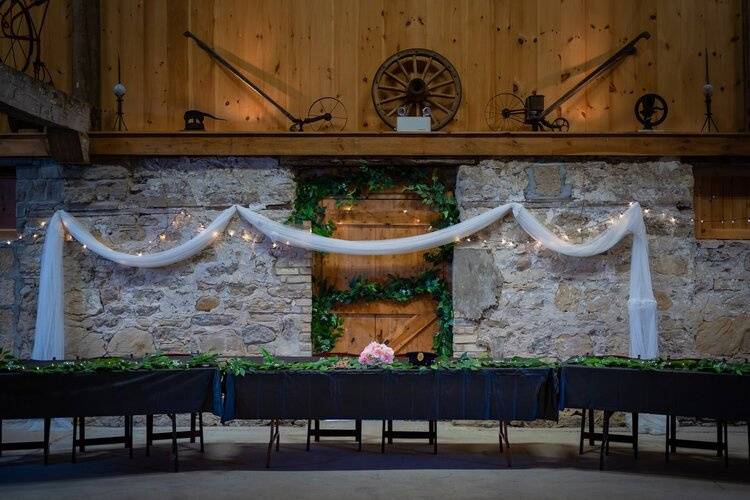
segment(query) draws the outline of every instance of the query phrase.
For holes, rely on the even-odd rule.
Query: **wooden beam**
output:
[[[49,85],[41,82],[0,62],[0,111],[43,126],[65,128],[85,133],[89,131],[90,117],[90,109],[87,103],[73,98]]]
[[[159,133],[122,133],[100,132],[91,134],[91,156],[256,156],[337,157],[377,156],[390,157],[525,157],[548,156],[618,156],[622,157],[643,156],[692,156],[711,157],[750,156],[750,134],[735,133],[707,134],[652,133],[566,134],[524,132],[520,133],[435,133],[423,134],[377,133],[240,133],[175,132]]]
[[[403,157],[402,164],[432,164],[440,159],[455,158],[567,156],[640,157],[674,156],[681,157],[750,157],[750,134],[727,133],[717,134],[554,134],[532,133],[496,134],[485,133],[469,134],[413,134],[407,135],[392,133],[373,134],[253,133],[193,133],[189,132],[165,133],[126,133],[94,132],[89,135],[91,155],[100,157],[123,156],[273,156],[288,158],[299,165],[320,166],[326,157],[334,159],[335,164],[345,164],[347,158],[367,156],[389,158]],[[0,134],[0,157],[49,157],[47,139],[44,134]]]
[[[12,158],[16,157],[23,158],[33,158],[48,157],[49,155],[46,135],[42,134],[31,134],[22,133],[18,134],[0,134],[0,158]]]
[[[91,108],[91,130],[101,130],[101,118],[100,97],[101,93],[100,76],[100,49],[101,41],[100,18],[100,0],[72,0],[73,31],[72,36],[72,60],[73,96],[89,104]]]
[[[49,138],[48,146],[50,155],[62,163],[76,162],[88,162],[88,143],[86,135],[90,124],[90,106],[84,102],[69,96],[49,85],[41,82],[0,62],[0,112],[4,112],[13,117],[47,127]]]
[[[750,133],[750,0],[742,0],[742,33],[743,55],[743,83],[744,99],[743,130]]]

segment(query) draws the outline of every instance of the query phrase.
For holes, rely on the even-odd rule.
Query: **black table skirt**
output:
[[[132,415],[176,413],[188,413],[202,411],[214,411],[218,416],[222,414],[220,371],[214,368],[196,368],[196,369],[58,374],[0,373],[0,419],[21,418]]]
[[[587,408],[594,409],[722,419],[727,420],[745,420],[750,418],[750,376],[661,370],[642,370],[622,368],[596,368],[573,366],[563,366],[560,377],[560,408]]]
[[[326,418],[430,420],[447,419],[512,420],[557,419],[557,384],[556,371],[550,368],[530,369],[437,370],[415,371],[375,370],[340,370],[325,372],[285,371],[253,372],[241,377],[227,376],[223,419],[322,419]]]

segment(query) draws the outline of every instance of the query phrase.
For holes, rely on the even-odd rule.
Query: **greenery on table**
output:
[[[325,209],[320,202],[326,198],[337,198],[337,206],[355,204],[366,193],[377,193],[398,185],[405,185],[402,191],[416,193],[425,205],[436,212],[439,217],[432,225],[437,230],[459,222],[459,212],[455,198],[449,194],[447,188],[436,173],[429,174],[425,169],[413,168],[384,167],[373,169],[365,165],[345,176],[326,175],[303,179],[297,185],[293,211],[287,222],[295,224],[302,224],[308,220],[311,224],[312,232],[321,236],[332,237],[336,225],[331,221],[325,221]],[[427,260],[434,263],[448,260],[452,254],[453,245],[449,244],[432,250],[424,255]]]
[[[750,375],[750,362],[731,362],[726,360],[706,359],[664,359],[660,358],[647,360],[613,356],[579,356],[569,360],[567,364],[591,367],[612,367],[648,370],[694,371],[727,374]]]
[[[318,293],[313,297],[311,336],[314,352],[327,352],[332,349],[336,341],[343,333],[342,329],[343,319],[332,311],[336,304],[350,304],[362,301],[389,300],[401,303],[407,302],[422,294],[430,294],[436,299],[439,330],[434,337],[433,346],[435,353],[440,357],[452,356],[452,334],[453,316],[452,297],[450,288],[434,269],[430,269],[415,277],[409,278],[390,276],[384,284],[361,278],[352,279],[348,290],[338,290],[323,281],[318,288]]]
[[[172,357],[162,354],[153,354],[147,355],[140,359],[132,359],[117,357],[96,358],[92,359],[43,362],[30,362],[19,360],[6,351],[0,350],[0,372],[20,372],[48,374],[82,373],[149,370],[184,369],[203,367],[217,367],[219,363],[219,354],[196,354],[185,359]]]
[[[443,370],[475,370],[491,368],[533,368],[554,367],[555,365],[536,358],[528,358],[516,357],[504,359],[478,358],[472,358],[464,353],[460,358],[456,359],[443,357],[437,359],[431,366],[421,366],[413,365],[407,361],[396,360],[391,364],[383,364],[367,365],[361,364],[356,357],[346,357],[330,356],[308,361],[289,361],[281,360],[263,351],[263,360],[244,358],[231,358],[222,365],[222,370],[237,376],[243,376],[249,373],[256,372],[285,370],[292,371],[310,371],[325,372],[337,370],[409,370],[420,371]]]

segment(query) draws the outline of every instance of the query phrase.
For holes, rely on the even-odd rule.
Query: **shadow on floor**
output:
[[[271,471],[360,471],[383,470],[496,470],[500,472],[508,470],[506,458],[497,447],[489,444],[441,444],[436,456],[428,444],[401,442],[387,445],[386,452],[381,455],[379,443],[367,442],[359,453],[354,443],[328,441],[313,444],[310,451],[305,451],[304,443],[281,443],[280,452],[273,452]],[[134,459],[130,460],[124,448],[92,448],[78,457],[78,464],[70,464],[70,454],[57,449],[50,455],[50,465],[41,464],[41,455],[36,453],[18,454],[5,453],[0,459],[0,484],[22,484],[32,482],[59,481],[129,475],[160,474],[173,470],[169,443],[160,443],[152,448],[151,457],[146,457],[144,447],[136,447]],[[750,466],[746,457],[732,456],[729,467],[725,469],[723,460],[708,452],[682,451],[672,457],[669,463],[665,462],[663,453],[643,449],[638,460],[634,460],[629,447],[613,445],[604,472],[633,473],[656,476],[692,478],[704,481],[717,481],[750,484]],[[214,443],[206,443],[206,454],[199,453],[196,445],[180,444],[180,472],[201,471],[265,471],[266,445],[259,443]],[[586,447],[584,455],[579,455],[577,446],[558,443],[526,443],[512,445],[512,470],[547,469],[570,469],[584,471],[598,471],[599,448]]]

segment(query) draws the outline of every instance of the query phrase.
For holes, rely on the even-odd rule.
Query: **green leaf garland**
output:
[[[437,311],[439,330],[433,340],[433,347],[437,356],[452,356],[452,334],[453,316],[452,297],[450,288],[434,269],[430,269],[415,277],[407,278],[391,275],[386,282],[380,283],[360,278],[352,280],[347,290],[336,290],[326,282],[320,283],[318,293],[313,297],[311,335],[314,352],[329,352],[342,334],[342,319],[332,311],[336,304],[351,304],[356,302],[382,300],[390,300],[401,303],[407,302],[420,295],[431,294],[437,301]]]

